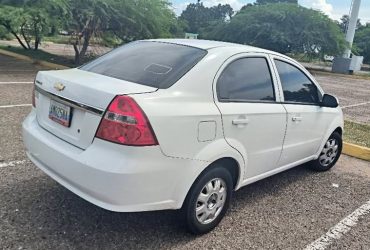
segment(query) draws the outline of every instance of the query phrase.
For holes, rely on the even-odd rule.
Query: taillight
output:
[[[98,138],[117,143],[125,145],[138,146],[145,146],[158,145],[157,140],[150,124],[144,112],[132,98],[127,96],[116,96],[109,106],[99,126],[96,136]]]

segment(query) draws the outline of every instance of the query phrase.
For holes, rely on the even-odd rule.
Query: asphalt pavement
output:
[[[197,237],[187,233],[179,222],[177,211],[165,211],[134,213],[116,213],[102,209],[83,200],[54,181],[27,160],[22,143],[21,130],[21,123],[30,110],[32,82],[37,71],[43,69],[37,66],[0,55],[0,248],[5,249],[236,249],[303,249],[324,236],[332,228],[338,228],[342,219],[354,218],[349,216],[370,200],[370,163],[342,155],[336,166],[329,172],[321,173],[313,172],[303,165],[250,185],[236,192],[229,211],[219,226],[209,234]],[[334,230],[328,249],[370,249],[370,213],[357,213],[357,221],[348,226],[347,231]],[[336,93],[344,105],[353,105],[366,101],[369,80],[354,80],[348,77],[338,80],[337,76],[324,75],[318,77],[324,88]],[[342,84],[352,83],[351,91],[344,90]],[[365,104],[364,111],[358,111],[363,114],[370,111]],[[353,119],[359,119],[354,112]]]

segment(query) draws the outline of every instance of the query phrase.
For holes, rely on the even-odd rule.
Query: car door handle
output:
[[[296,121],[297,122],[302,121],[302,117],[298,116],[294,116],[293,118],[292,116],[292,121]]]
[[[249,123],[249,119],[243,118],[245,119],[236,119],[232,120],[232,124],[235,125],[245,125]]]

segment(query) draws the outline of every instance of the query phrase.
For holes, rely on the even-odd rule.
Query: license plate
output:
[[[49,118],[54,121],[64,126],[68,127],[70,126],[71,118],[71,107],[68,106],[55,101],[51,100],[50,104],[49,113]]]

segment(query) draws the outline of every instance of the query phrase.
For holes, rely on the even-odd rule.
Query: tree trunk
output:
[[[38,49],[40,42],[41,39],[38,37],[35,38],[35,43],[34,50],[38,50]]]
[[[80,58],[83,58],[85,55],[87,51],[89,44],[89,42],[91,38],[91,34],[90,30],[87,30],[84,35],[84,40],[82,48],[80,52]]]
[[[20,37],[15,33],[17,32],[11,31],[10,31],[16,38],[21,46],[26,50],[28,50],[28,49],[25,45],[21,40]]]
[[[75,65],[79,65],[80,63],[80,54],[77,44],[79,42],[75,41],[77,42],[73,44],[73,46],[75,53],[75,59],[74,61]]]
[[[38,50],[38,49],[41,39],[40,35],[37,28],[37,23],[34,24],[35,41],[34,50]]]

